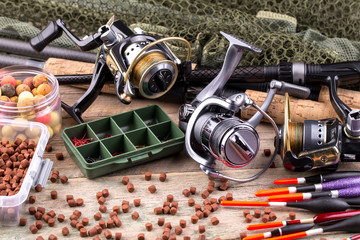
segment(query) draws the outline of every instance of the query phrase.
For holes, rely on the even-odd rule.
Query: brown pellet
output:
[[[51,191],[50,193],[51,199],[57,199],[57,191],[53,190],[55,191]]]
[[[107,207],[103,205],[100,205],[99,207],[99,211],[103,213],[106,213],[107,209]]]
[[[115,240],[121,240],[122,234],[121,232],[116,232],[115,235]]]
[[[41,220],[37,220],[35,224],[35,225],[38,230],[42,229],[43,225],[43,222]]]
[[[47,144],[45,148],[46,153],[47,152],[51,152],[52,150],[52,145],[51,144]]]
[[[153,227],[151,223],[147,223],[146,222],[145,227],[147,231],[152,231]]]
[[[164,231],[162,236],[162,240],[168,240],[170,237],[170,231]]]
[[[62,235],[65,236],[69,235],[69,229],[67,227],[63,227],[62,230]]]
[[[99,226],[99,225],[95,225],[94,227],[96,230],[97,234],[101,234],[103,230],[104,229]]]
[[[127,185],[129,182],[129,178],[127,177],[123,177],[122,180],[123,185]]]
[[[206,190],[210,193],[214,192],[215,188],[212,186],[208,186]]]
[[[201,197],[204,199],[206,199],[209,195],[210,194],[208,190],[206,190],[201,193]]]
[[[57,240],[57,236],[56,236],[53,234],[51,234],[48,238],[48,240]]]
[[[88,235],[91,237],[96,235],[97,233],[98,235],[97,230],[94,226],[93,228],[92,228],[88,231]]]
[[[183,240],[191,240],[191,237],[189,236],[184,236]]]
[[[77,210],[74,210],[73,213],[75,215],[79,218],[80,218],[82,214],[81,211]]]
[[[165,222],[165,218],[158,218],[158,223],[157,221],[158,225],[159,226],[163,226]]]
[[[39,236],[35,239],[38,240],[46,240],[41,236]]]
[[[104,229],[106,228],[106,222],[104,220],[100,220],[99,223],[98,223],[101,228]]]
[[[160,173],[159,179],[161,182],[165,182],[167,176],[166,173]]]
[[[85,217],[84,218],[83,217],[81,221],[83,225],[83,226],[87,226],[89,223],[89,219]]]
[[[246,236],[247,238],[247,233],[245,232],[240,232],[240,238],[241,240],[245,238]]]
[[[59,214],[57,218],[59,222],[64,222],[65,218],[66,217],[62,214]]]
[[[198,238],[198,240],[206,240],[206,235],[204,234],[200,234]]]
[[[211,217],[211,221],[210,219],[212,225],[218,225],[219,223],[219,222],[218,218],[214,217],[212,219]]]
[[[78,220],[79,216],[78,216],[74,214],[73,214],[68,218],[72,221],[73,220]]]
[[[268,214],[264,214],[262,218],[262,222],[265,223],[267,223],[269,220],[269,215]]]
[[[190,187],[190,193],[194,195],[195,193],[196,195],[196,187]]]
[[[36,201],[36,197],[34,196],[30,196],[29,198],[29,202],[30,204],[34,204]]]
[[[155,185],[152,185],[148,187],[148,189],[150,192],[151,193],[155,193],[156,191],[157,190]]]
[[[260,209],[256,209],[254,212],[254,217],[256,218],[260,218],[261,216],[261,210]]]
[[[162,208],[162,212],[165,214],[168,214],[170,211],[170,207],[168,206],[166,206]]]
[[[57,160],[64,160],[64,156],[63,153],[59,152],[61,153],[56,153],[55,156]]]
[[[139,217],[139,213],[135,211],[135,212],[132,213],[131,216],[133,220],[137,220]]]
[[[211,205],[211,209],[212,207],[211,211],[216,212],[214,211],[218,210],[219,207],[217,203],[215,203]]]
[[[68,177],[66,176],[62,176],[60,179],[61,183],[64,184],[68,182]]]
[[[145,234],[144,233],[140,233],[139,235],[138,233],[137,239],[140,240],[145,240]]]
[[[122,203],[122,205],[129,205],[130,204],[129,201],[125,200],[123,200]]]
[[[134,192],[135,189],[133,184],[132,183],[128,183],[127,186],[128,193],[129,192],[131,193]]]
[[[245,217],[245,221],[248,223],[251,223],[253,219],[253,216],[250,214],[249,214]]]
[[[185,228],[186,226],[186,220],[182,219],[179,221],[179,224],[181,228]]]
[[[162,208],[161,207],[158,207],[154,208],[154,211],[155,215],[163,214],[162,213]]]
[[[296,213],[294,212],[289,212],[289,216],[290,220],[295,220],[296,218]]]
[[[110,230],[106,230],[105,232],[104,230],[104,235],[106,239],[111,239],[112,238],[112,234]]]
[[[51,218],[48,214],[44,214],[43,217],[43,219],[47,224],[50,218]]]
[[[98,203],[101,205],[103,205],[106,201],[105,197],[101,196],[98,200]]]
[[[68,201],[75,198],[74,197],[73,195],[72,195],[66,195],[66,201]]]
[[[50,181],[53,183],[57,182],[59,176],[54,174],[52,174],[50,178]]]
[[[264,149],[264,156],[268,156],[267,157],[271,155],[271,150],[269,149]]]
[[[176,215],[177,211],[177,208],[173,207],[171,207],[170,212],[171,215]]]
[[[114,206],[113,209],[113,211],[117,213],[118,215],[120,212],[120,207],[118,206]]]
[[[36,234],[38,232],[38,228],[34,225],[30,225],[30,227],[29,228],[32,234]]]
[[[264,210],[264,214],[270,214],[271,213],[271,209],[269,208],[265,208]]]
[[[37,207],[37,212],[40,212],[41,214],[45,214],[45,210],[46,211],[44,207]]]
[[[178,208],[178,202],[176,201],[174,201],[171,203],[171,207]]]
[[[50,217],[54,218],[56,215],[55,211],[53,210],[52,210],[47,213]]]
[[[227,200],[225,196],[221,196],[218,200],[219,203],[223,202],[221,201],[226,201]]]
[[[35,219],[40,220],[42,219],[43,214],[42,213],[37,211],[34,215]]]
[[[191,217],[191,221],[194,225],[195,224],[197,223],[199,219],[197,215],[192,215]]]
[[[209,209],[206,209],[203,211],[203,215],[206,219],[211,213],[211,211]]]
[[[167,202],[171,202],[170,203],[174,200],[174,196],[172,194],[168,194],[167,197]]]
[[[40,184],[38,184],[37,186],[36,184],[35,191],[37,192],[41,192],[42,190],[42,188]]]
[[[146,181],[150,181],[151,179],[151,175],[152,177],[151,172],[146,172],[145,175],[145,179]]]
[[[243,212],[243,216],[246,217],[249,213],[250,215],[250,210],[248,209],[244,209]]]
[[[97,221],[101,219],[102,217],[101,213],[100,212],[96,212],[98,213],[94,214],[94,219]]]
[[[73,199],[71,199],[67,201],[68,205],[71,207],[76,207],[76,201]]]
[[[166,206],[170,207],[171,203],[169,202],[163,202],[163,207],[167,207]]]
[[[27,218],[20,218],[19,222],[19,226],[26,226],[27,222]]]
[[[182,231],[182,227],[178,226],[176,227],[175,228],[175,233],[176,235],[180,235],[181,234],[183,230]]]
[[[29,213],[30,215],[34,215],[36,212],[36,208],[34,207],[29,207],[28,211],[29,209]]]
[[[55,219],[54,218],[50,218],[48,221],[48,226],[50,227],[54,227],[55,225]]]
[[[102,239],[98,236],[96,236],[91,240],[100,240]]]
[[[129,205],[125,204],[123,205],[122,206],[122,211],[125,213],[129,212]]]
[[[77,223],[78,223],[78,221],[74,219],[75,220],[71,220],[70,225],[71,226],[74,228],[75,228]]]
[[[198,229],[199,233],[204,233],[205,231],[205,225],[199,225]]]
[[[103,197],[105,197],[105,198],[109,196],[109,190],[107,189],[103,189],[102,192]]]
[[[111,218],[118,215],[118,213],[114,211],[109,213],[110,218]]]
[[[102,192],[97,192],[96,195],[96,197],[97,201],[100,197],[104,197],[102,195]]]
[[[269,215],[270,220],[273,221],[277,219],[277,217],[274,212],[271,212]]]
[[[194,206],[195,202],[196,201],[192,198],[191,198],[189,199],[188,200],[188,206]]]
[[[211,203],[209,199],[205,199],[203,202],[204,207],[206,205],[210,205]]]
[[[185,197],[189,197],[191,194],[190,190],[186,189],[185,188],[182,192],[182,193]]]
[[[84,228],[82,228],[78,231],[80,231],[80,237],[87,237],[88,235],[88,233],[86,229]]]
[[[116,216],[114,216],[111,218],[114,222],[115,226],[120,227],[122,224],[121,220]]]
[[[201,205],[197,204],[194,205],[195,212],[200,211],[198,210],[202,210],[202,209]]]
[[[107,228],[113,228],[114,226],[114,221],[111,219],[110,218],[107,222]]]
[[[227,183],[226,182],[222,182],[218,188],[220,191],[226,191],[229,187]]]
[[[135,207],[139,207],[141,204],[141,199],[134,199],[134,201],[133,202]]]
[[[233,200],[233,196],[232,193],[227,193],[226,196],[226,200],[232,201]]]
[[[81,198],[78,198],[76,201],[76,205],[79,206],[83,206],[84,202],[85,201]]]

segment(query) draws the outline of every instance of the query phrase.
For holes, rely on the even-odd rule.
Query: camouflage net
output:
[[[93,33],[113,15],[132,28],[141,27],[145,32],[155,34],[159,36],[181,36],[191,42],[193,52],[192,61],[202,66],[220,67],[226,52],[227,43],[218,31],[222,31],[235,35],[262,49],[262,53],[258,54],[247,52],[240,65],[277,64],[281,61],[289,62],[302,61],[309,63],[325,63],[360,60],[360,10],[360,1],[346,0],[295,0],[236,0],[227,1],[205,0],[201,1],[179,0],[56,0],[49,1],[43,0],[5,0],[0,2],[0,35],[4,37],[20,39],[27,41],[47,25],[48,21],[62,18],[69,28],[79,37]],[[65,35],[53,44],[65,47],[75,47]],[[181,44],[171,47],[177,55],[183,58],[186,52]]]

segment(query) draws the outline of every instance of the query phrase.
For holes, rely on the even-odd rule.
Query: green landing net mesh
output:
[[[147,33],[155,34],[161,37],[174,36],[181,36],[192,43],[192,61],[204,67],[221,67],[228,45],[226,41],[218,32],[222,31],[232,34],[262,49],[262,53],[258,54],[247,52],[240,64],[245,65],[277,64],[283,62],[303,61],[307,63],[327,63],[360,60],[360,1],[352,0],[207,0],[200,1],[182,0],[54,0],[50,1],[42,0],[1,0],[0,5],[0,36],[9,38],[20,39],[27,41],[36,34],[51,21],[61,17],[76,36],[82,37],[96,32],[100,26],[105,24],[112,15],[121,20],[131,28],[140,27]],[[58,46],[76,48],[65,35],[53,43]],[[186,52],[185,47],[180,44],[171,46],[172,50],[180,57],[185,57]]]

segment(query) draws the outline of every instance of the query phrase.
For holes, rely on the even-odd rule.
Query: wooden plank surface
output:
[[[124,239],[135,239],[139,233],[145,233],[146,239],[154,239],[162,235],[163,228],[156,225],[158,217],[163,217],[174,226],[178,226],[180,218],[186,220],[187,226],[177,239],[181,239],[185,236],[191,236],[191,239],[198,239],[198,225],[206,225],[206,239],[214,239],[218,237],[222,239],[239,239],[239,233],[245,230],[247,225],[242,214],[243,208],[229,208],[221,207],[208,218],[201,219],[197,224],[190,224],[190,216],[194,214],[194,208],[187,206],[187,198],[182,195],[182,190],[193,186],[197,187],[197,192],[193,197],[198,204],[202,204],[201,192],[205,190],[209,181],[206,175],[199,170],[198,164],[186,155],[185,151],[170,157],[127,169],[91,180],[84,177],[66,151],[59,134],[51,141],[54,151],[44,155],[54,161],[53,169],[59,170],[60,176],[67,175],[70,181],[66,184],[48,182],[46,189],[39,193],[31,190],[30,195],[36,196],[36,204],[30,204],[26,201],[21,215],[29,220],[26,227],[1,228],[0,239],[35,239],[40,235],[47,239],[50,234],[54,234],[60,239],[80,239],[79,232],[71,227],[69,217],[76,208],[82,212],[82,216],[90,219],[88,230],[97,224],[93,217],[98,210],[99,205],[96,200],[95,194],[105,188],[109,189],[110,194],[105,204],[108,209],[107,213],[103,214],[103,220],[108,220],[111,209],[116,205],[121,206],[122,199],[130,201],[130,213],[121,213],[119,217],[123,224],[120,228],[110,229],[112,233],[121,232]],[[174,103],[135,99],[131,105],[122,105],[114,95],[102,94],[83,115],[85,121],[93,120],[153,104],[159,104],[173,120],[177,122],[177,113],[179,105]],[[275,187],[272,183],[273,179],[281,178],[307,176],[318,172],[296,173],[287,171],[282,167],[280,157],[276,158],[276,168],[269,169],[263,176],[252,182],[243,184],[230,182],[230,187],[226,192],[215,190],[209,197],[219,198],[229,192],[233,194],[235,200],[257,200],[253,194],[257,190]],[[270,159],[262,154],[264,148],[273,148],[273,131],[270,125],[262,124],[257,128],[261,138],[261,148],[258,156],[251,165],[243,169],[230,169],[225,167],[220,163],[218,167],[231,176],[242,177],[249,176],[257,172]],[[55,227],[44,226],[37,234],[31,234],[28,227],[36,221],[27,211],[31,205],[45,207],[47,212],[53,210],[58,214],[62,213],[66,216],[66,220],[63,224],[56,221]],[[172,194],[179,203],[177,215],[154,215],[153,209],[162,205],[166,198],[167,194]],[[85,91],[67,86],[60,86],[62,101],[70,104],[74,103]],[[272,208],[279,220],[288,220],[288,211],[295,211],[298,218],[309,218],[315,214],[302,210],[279,208]],[[73,194],[75,198],[83,198],[85,203],[83,207],[69,208],[64,197],[69,194]],[[133,193],[129,193],[121,182],[122,176],[128,176],[136,189]],[[342,163],[340,170],[360,170],[359,163]],[[63,128],[77,124],[63,111]],[[329,239],[341,239],[353,234],[330,233],[323,236]],[[168,177],[165,183],[159,182],[158,177],[160,172],[166,172]],[[151,182],[143,180],[145,171],[151,171],[153,175]],[[65,153],[65,161],[57,161],[54,154],[58,152]],[[210,223],[210,218],[215,216],[220,220],[219,225],[213,227]],[[62,236],[61,229],[66,226],[70,229],[70,235],[66,237]],[[147,232],[144,224],[148,222],[153,223],[154,231]],[[140,218],[135,221],[131,219],[131,214],[134,210],[140,214]],[[151,195],[147,188],[154,183],[158,190]],[[137,198],[141,198],[142,202],[139,208],[134,207],[133,200]],[[58,193],[58,199],[52,200],[49,193],[55,189]],[[253,223],[261,223],[260,219],[254,219]],[[310,239],[320,239],[319,235]],[[103,232],[100,239],[105,239]]]

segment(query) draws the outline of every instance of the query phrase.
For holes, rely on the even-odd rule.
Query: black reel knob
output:
[[[165,69],[157,72],[153,75],[149,81],[149,90],[154,93],[163,92],[167,90],[172,81],[173,77],[173,75],[171,71],[167,69]]]

